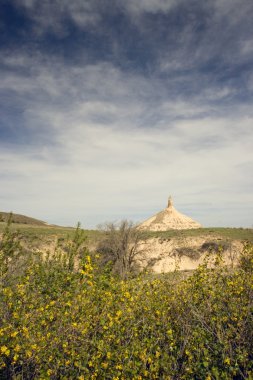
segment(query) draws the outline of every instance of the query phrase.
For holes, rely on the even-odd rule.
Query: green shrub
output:
[[[252,247],[245,247],[241,266],[231,272],[222,265],[208,270],[208,263],[204,263],[186,280],[173,284],[164,277],[157,279],[149,279],[142,275],[134,279],[123,281],[111,275],[111,270],[98,270],[96,260],[80,245],[80,229],[67,250],[55,250],[54,255],[32,257],[27,263],[23,274],[19,276],[16,282],[4,282],[0,290],[0,379],[112,379],[116,380],[141,379],[203,379],[207,380],[252,379],[253,373],[253,342],[252,338],[253,324],[253,293],[252,258]],[[71,265],[78,252],[78,265]]]

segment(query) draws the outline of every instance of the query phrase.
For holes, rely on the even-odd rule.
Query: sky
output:
[[[84,228],[95,228],[100,223],[125,219],[140,222],[166,207],[168,196],[172,195],[176,209],[206,226],[253,227],[253,4],[251,0],[1,0],[0,5],[0,209],[30,216],[55,224],[74,226],[79,220]]]

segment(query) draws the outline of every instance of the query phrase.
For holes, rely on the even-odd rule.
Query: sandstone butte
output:
[[[184,229],[192,229],[201,228],[201,224],[200,224],[189,217],[177,211],[173,205],[172,197],[169,197],[168,204],[166,208],[143,222],[137,228],[141,230],[154,231],[165,231],[173,229],[179,230]]]

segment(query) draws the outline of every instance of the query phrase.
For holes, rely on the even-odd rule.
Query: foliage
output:
[[[203,243],[200,249],[201,251],[205,251],[214,252],[218,253],[218,252],[227,250],[231,248],[231,244],[227,241],[207,241]]]
[[[239,266],[245,271],[253,273],[253,245],[249,244],[249,242],[246,242],[244,246],[244,249],[239,261]]]
[[[9,278],[15,277],[15,281],[5,281],[0,289],[0,379],[80,379],[112,379],[117,380],[140,379],[187,379],[206,380],[253,379],[253,342],[252,337],[253,323],[253,249],[249,245],[245,247],[240,266],[231,273],[220,262],[221,258],[217,255],[216,266],[209,270],[207,261],[198,268],[190,278],[173,285],[165,276],[157,279],[140,276],[134,279],[122,281],[97,267],[97,258],[90,255],[80,242],[84,238],[78,226],[76,238],[70,245],[70,249],[60,250],[58,246],[53,255],[39,255],[30,258],[23,273],[17,277],[13,271],[8,271]],[[12,251],[11,246],[0,243],[5,256]],[[14,238],[12,244],[17,244]]]
[[[126,278],[133,269],[133,264],[135,256],[138,252],[137,248],[141,238],[141,233],[134,225],[131,221],[123,220],[118,225],[113,223],[108,223],[103,227],[102,227],[105,232],[105,236],[99,243],[97,249],[103,256],[105,262],[112,261],[114,273],[117,273],[122,279],[126,279]]]
[[[196,249],[190,247],[184,246],[186,247],[179,247],[175,250],[174,254],[176,254],[180,257],[184,256],[188,257],[193,260],[198,260],[200,257],[200,252]]]
[[[77,265],[77,260],[82,259],[84,253],[85,255],[86,251],[86,247],[84,247],[84,242],[85,244],[86,238],[85,231],[81,229],[81,225],[79,221],[78,223],[74,234],[71,239],[69,235],[66,240],[61,238],[58,238],[58,243],[56,249],[56,253],[58,253],[58,249],[61,257],[62,255],[62,260],[69,271],[73,271],[76,263]]]
[[[2,237],[0,243],[0,283],[3,283],[9,270],[16,266],[19,262],[19,258],[21,257],[23,252],[20,244],[19,233],[17,232],[11,232],[10,228],[12,221],[12,214],[10,214],[7,223],[3,232]]]

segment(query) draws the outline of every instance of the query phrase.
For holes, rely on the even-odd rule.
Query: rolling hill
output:
[[[12,222],[15,223],[20,224],[24,224],[36,226],[48,226],[48,223],[45,222],[34,218],[23,215],[18,214],[9,212],[1,212],[0,210],[0,222],[7,222],[9,219],[10,215],[12,215]]]

